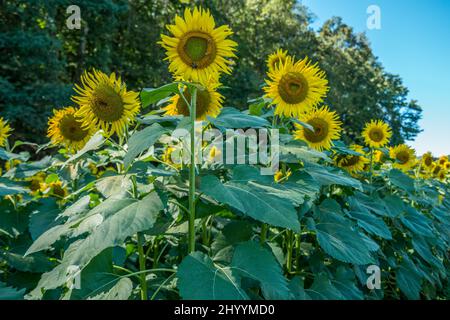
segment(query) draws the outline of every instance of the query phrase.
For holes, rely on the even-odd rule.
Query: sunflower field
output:
[[[0,117],[0,299],[101,300],[175,300],[179,299],[226,300],[343,300],[422,299],[445,300],[450,298],[450,161],[446,155],[418,154],[406,144],[392,145],[393,131],[385,121],[367,116],[367,122],[360,136],[364,144],[346,144],[340,139],[344,126],[339,113],[323,102],[329,90],[328,76],[321,68],[322,61],[293,56],[281,48],[267,57],[267,76],[259,97],[238,108],[229,107],[222,93],[221,75],[232,75],[239,44],[234,41],[231,27],[217,24],[209,10],[197,7],[173,17],[173,23],[166,26],[158,43],[164,51],[173,81],[157,88],[131,89],[118,74],[88,69],[73,86],[72,106],[57,106],[48,122],[48,143],[41,145],[21,141],[9,142],[14,127]],[[252,140],[251,132],[267,135],[266,144]]]

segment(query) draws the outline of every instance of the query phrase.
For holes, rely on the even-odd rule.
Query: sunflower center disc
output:
[[[383,132],[381,130],[377,129],[373,129],[369,132],[369,136],[371,140],[377,142],[381,142],[383,140],[384,136]]]
[[[425,165],[429,167],[430,166],[432,165],[432,159],[429,157],[428,156],[425,160]]]
[[[311,142],[316,143],[324,141],[328,136],[329,130],[329,125],[327,122],[320,118],[316,118],[309,120],[307,123],[313,127],[314,131],[310,130],[311,129],[304,128],[304,135],[307,140]]]
[[[211,98],[209,92],[206,90],[197,90],[196,105],[196,118],[200,118],[207,113],[209,106],[211,102]],[[177,113],[186,116],[190,116],[189,106],[186,103],[182,97],[179,97],[177,104]],[[187,101],[191,101],[191,93],[187,90],[183,93]]]
[[[436,175],[441,171],[441,167],[440,166],[436,166],[433,171],[433,174]]]
[[[214,60],[216,55],[216,48],[215,43],[213,39],[209,34],[195,31],[196,32],[190,32],[184,35],[180,41],[178,47],[178,52],[181,58],[184,62],[190,66],[195,69],[200,69],[205,68],[211,64]]]
[[[409,153],[405,151],[402,151],[398,153],[396,157],[397,161],[401,164],[404,164],[408,162],[410,157],[409,158]]]
[[[351,156],[345,157],[342,161],[341,165],[345,167],[348,167],[356,165],[359,161],[360,160],[360,156],[353,155]]]
[[[308,93],[308,82],[302,74],[294,72],[290,72],[282,76],[279,83],[278,87],[279,93],[282,99],[286,102],[290,104],[296,104],[304,101]]]
[[[94,91],[92,99],[92,108],[95,115],[100,119],[107,122],[113,122],[119,120],[122,116],[124,111],[124,107],[122,99],[118,93],[111,87],[106,85],[101,85]]]
[[[59,126],[61,133],[62,136],[67,139],[73,141],[80,141],[84,139],[87,135],[89,130],[85,130],[81,128],[81,123],[77,121],[75,117],[72,115],[65,115],[61,120]]]

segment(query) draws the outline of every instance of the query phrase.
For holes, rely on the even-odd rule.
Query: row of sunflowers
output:
[[[366,145],[346,145],[340,140],[343,128],[339,115],[323,103],[329,88],[326,74],[308,58],[298,60],[280,48],[267,58],[268,73],[262,97],[251,101],[248,110],[242,111],[225,106],[220,81],[221,74],[231,74],[237,45],[228,26],[217,26],[210,12],[196,7],[175,18],[175,24],[166,26],[171,35],[161,35],[160,44],[165,51],[174,82],[138,93],[127,89],[125,82],[113,72],[109,75],[95,69],[85,73],[74,87],[73,106],[55,110],[48,124],[49,144],[42,146],[31,145],[38,155],[45,149],[57,148],[58,152],[31,162],[29,153],[16,151],[24,142],[10,143],[11,128],[5,120],[0,119],[0,157],[5,162],[0,179],[0,296],[12,299],[240,299],[441,299],[449,297],[450,198],[448,185],[450,162],[447,156],[435,157],[429,152],[417,158],[415,151],[405,144],[389,147],[392,131],[387,123],[379,119],[369,121],[360,136]],[[258,174],[261,165],[210,163],[203,167],[194,161],[196,148],[206,149],[210,159],[220,156],[222,151],[207,144],[196,147],[194,135],[196,121],[202,129],[215,128],[222,132],[226,129],[271,128],[280,131],[280,169],[269,177]],[[183,146],[169,137],[179,127],[191,132],[190,160],[177,165],[171,156]],[[366,273],[368,265],[381,269],[381,286],[368,285]]]

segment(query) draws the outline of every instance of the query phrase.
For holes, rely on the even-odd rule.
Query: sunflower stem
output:
[[[261,227],[260,242],[262,244],[264,244],[266,242],[268,230],[268,225],[265,223],[263,223]]]
[[[192,86],[190,109],[191,130],[190,139],[190,161],[189,188],[189,214],[188,249],[188,253],[191,253],[195,251],[195,182],[196,178],[195,165],[195,131],[196,109],[197,88]]]
[[[287,251],[286,264],[286,268],[288,273],[291,273],[292,269],[292,261],[293,245],[292,236],[293,234],[291,230],[288,230],[287,233],[287,240],[286,238],[287,244]]]
[[[142,272],[146,270],[145,265],[145,256],[143,247],[144,245],[144,235],[140,232],[138,232],[137,235],[138,243],[139,263],[139,270]],[[141,295],[141,300],[145,300],[144,301],[148,300],[147,291],[147,285],[146,276],[145,272],[140,274]]]
[[[370,184],[372,184],[373,180],[373,149],[371,146],[370,151]]]

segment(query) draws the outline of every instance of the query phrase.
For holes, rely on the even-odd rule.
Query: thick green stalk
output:
[[[370,148],[370,182],[372,185],[373,177],[373,148]]]
[[[261,227],[260,242],[262,244],[264,244],[266,242],[268,230],[268,225],[265,223],[263,223]]]
[[[141,272],[145,270],[146,270],[145,263],[145,256],[143,248],[144,242],[144,235],[140,232],[137,233],[138,244],[139,264],[139,269]],[[144,272],[140,274],[141,294],[141,300],[148,300],[147,291],[147,286],[146,275]]]
[[[293,232],[290,230],[288,230],[287,233],[287,251],[286,264],[287,272],[290,273],[292,272],[292,262],[293,244]]]
[[[189,218],[188,251],[190,253],[195,251],[195,182],[196,178],[195,165],[195,130],[196,110],[196,106],[197,90],[194,86],[191,93],[190,114],[191,125],[190,144],[190,163],[189,186]]]
[[[301,234],[297,234],[295,237],[296,241],[295,245],[296,253],[296,270],[297,272],[300,271],[300,264],[301,246]]]

